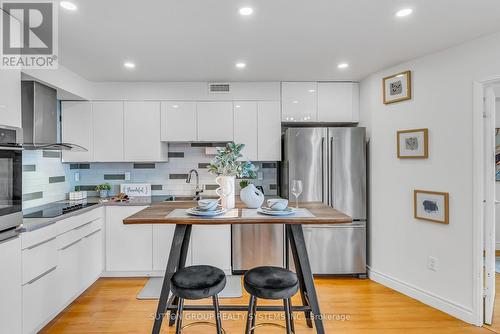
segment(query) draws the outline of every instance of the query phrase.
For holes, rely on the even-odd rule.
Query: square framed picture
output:
[[[411,71],[407,71],[383,78],[383,100],[384,104],[388,104],[402,101],[411,99],[412,95],[411,82]]]
[[[418,219],[423,220],[445,224],[449,224],[449,193],[420,190],[414,190],[414,218]]]
[[[397,148],[398,152],[397,154],[398,158],[403,159],[424,159],[428,158],[428,129],[421,129],[403,130],[397,132]]]

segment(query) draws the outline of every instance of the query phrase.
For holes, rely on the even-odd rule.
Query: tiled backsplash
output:
[[[119,192],[119,184],[124,183],[152,183],[152,195],[160,195],[164,194],[180,196],[193,196],[196,182],[194,175],[190,184],[186,184],[187,172],[192,169],[197,169],[200,177],[200,184],[204,190],[204,194],[210,196],[215,195],[216,184],[214,175],[208,173],[208,164],[214,156],[205,154],[205,144],[184,144],[169,144],[169,162],[165,163],[107,163],[73,164],[68,165],[66,177],[71,185],[72,190],[79,186],[81,190],[92,191],[96,185],[107,182],[112,185],[112,194]],[[250,181],[255,184],[263,186],[266,195],[277,195],[277,164],[274,162],[264,163],[256,163],[262,176],[261,180],[257,179]],[[75,181],[75,173],[79,173],[79,181]],[[126,173],[130,173],[130,180],[126,180]],[[239,192],[239,184],[237,184],[237,192]]]
[[[72,188],[68,180],[69,166],[61,164],[61,153],[53,151],[31,151],[27,150],[23,152],[23,209],[29,208],[46,204],[52,202],[66,199],[66,194]]]

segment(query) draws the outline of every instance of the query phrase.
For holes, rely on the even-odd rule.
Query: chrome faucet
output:
[[[195,195],[193,199],[193,200],[197,201],[201,199],[201,193],[204,191],[200,188],[199,179],[199,174],[197,170],[195,169],[193,169],[188,172],[188,176],[186,180],[186,183],[190,183],[191,181],[192,173],[194,173],[196,177]]]

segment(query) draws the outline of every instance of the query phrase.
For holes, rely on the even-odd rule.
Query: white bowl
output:
[[[276,211],[281,211],[285,210],[288,206],[288,200],[286,199],[268,199],[267,202],[269,208]]]
[[[198,206],[200,209],[209,211],[214,210],[216,209],[218,204],[218,200],[214,199],[203,199],[198,201]]]

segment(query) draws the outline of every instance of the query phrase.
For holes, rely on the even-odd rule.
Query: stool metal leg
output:
[[[286,333],[288,334],[292,334],[293,330],[292,331],[291,314],[290,300],[288,299],[284,299],[283,302],[284,303],[286,326]]]
[[[256,298],[255,296],[251,295],[250,298],[248,310],[246,327],[245,332],[245,334],[250,334],[250,331],[253,326],[252,325],[253,320],[254,316],[253,315]]]
[[[256,296],[255,298],[252,311],[252,315],[251,330],[250,334],[254,334],[255,332],[256,318],[257,306],[257,302],[258,300]]]
[[[179,298],[178,303],[177,319],[176,330],[175,334],[181,334],[182,328],[183,309],[184,305],[184,300],[183,298]]]
[[[292,333],[295,333],[294,320],[292,308],[292,303],[291,299],[292,298],[288,299],[289,308],[289,312],[291,325],[291,329]]]
[[[216,294],[214,297],[213,295],[213,303],[215,311],[215,319],[217,331],[217,334],[222,334],[221,316],[220,311],[218,297]]]

